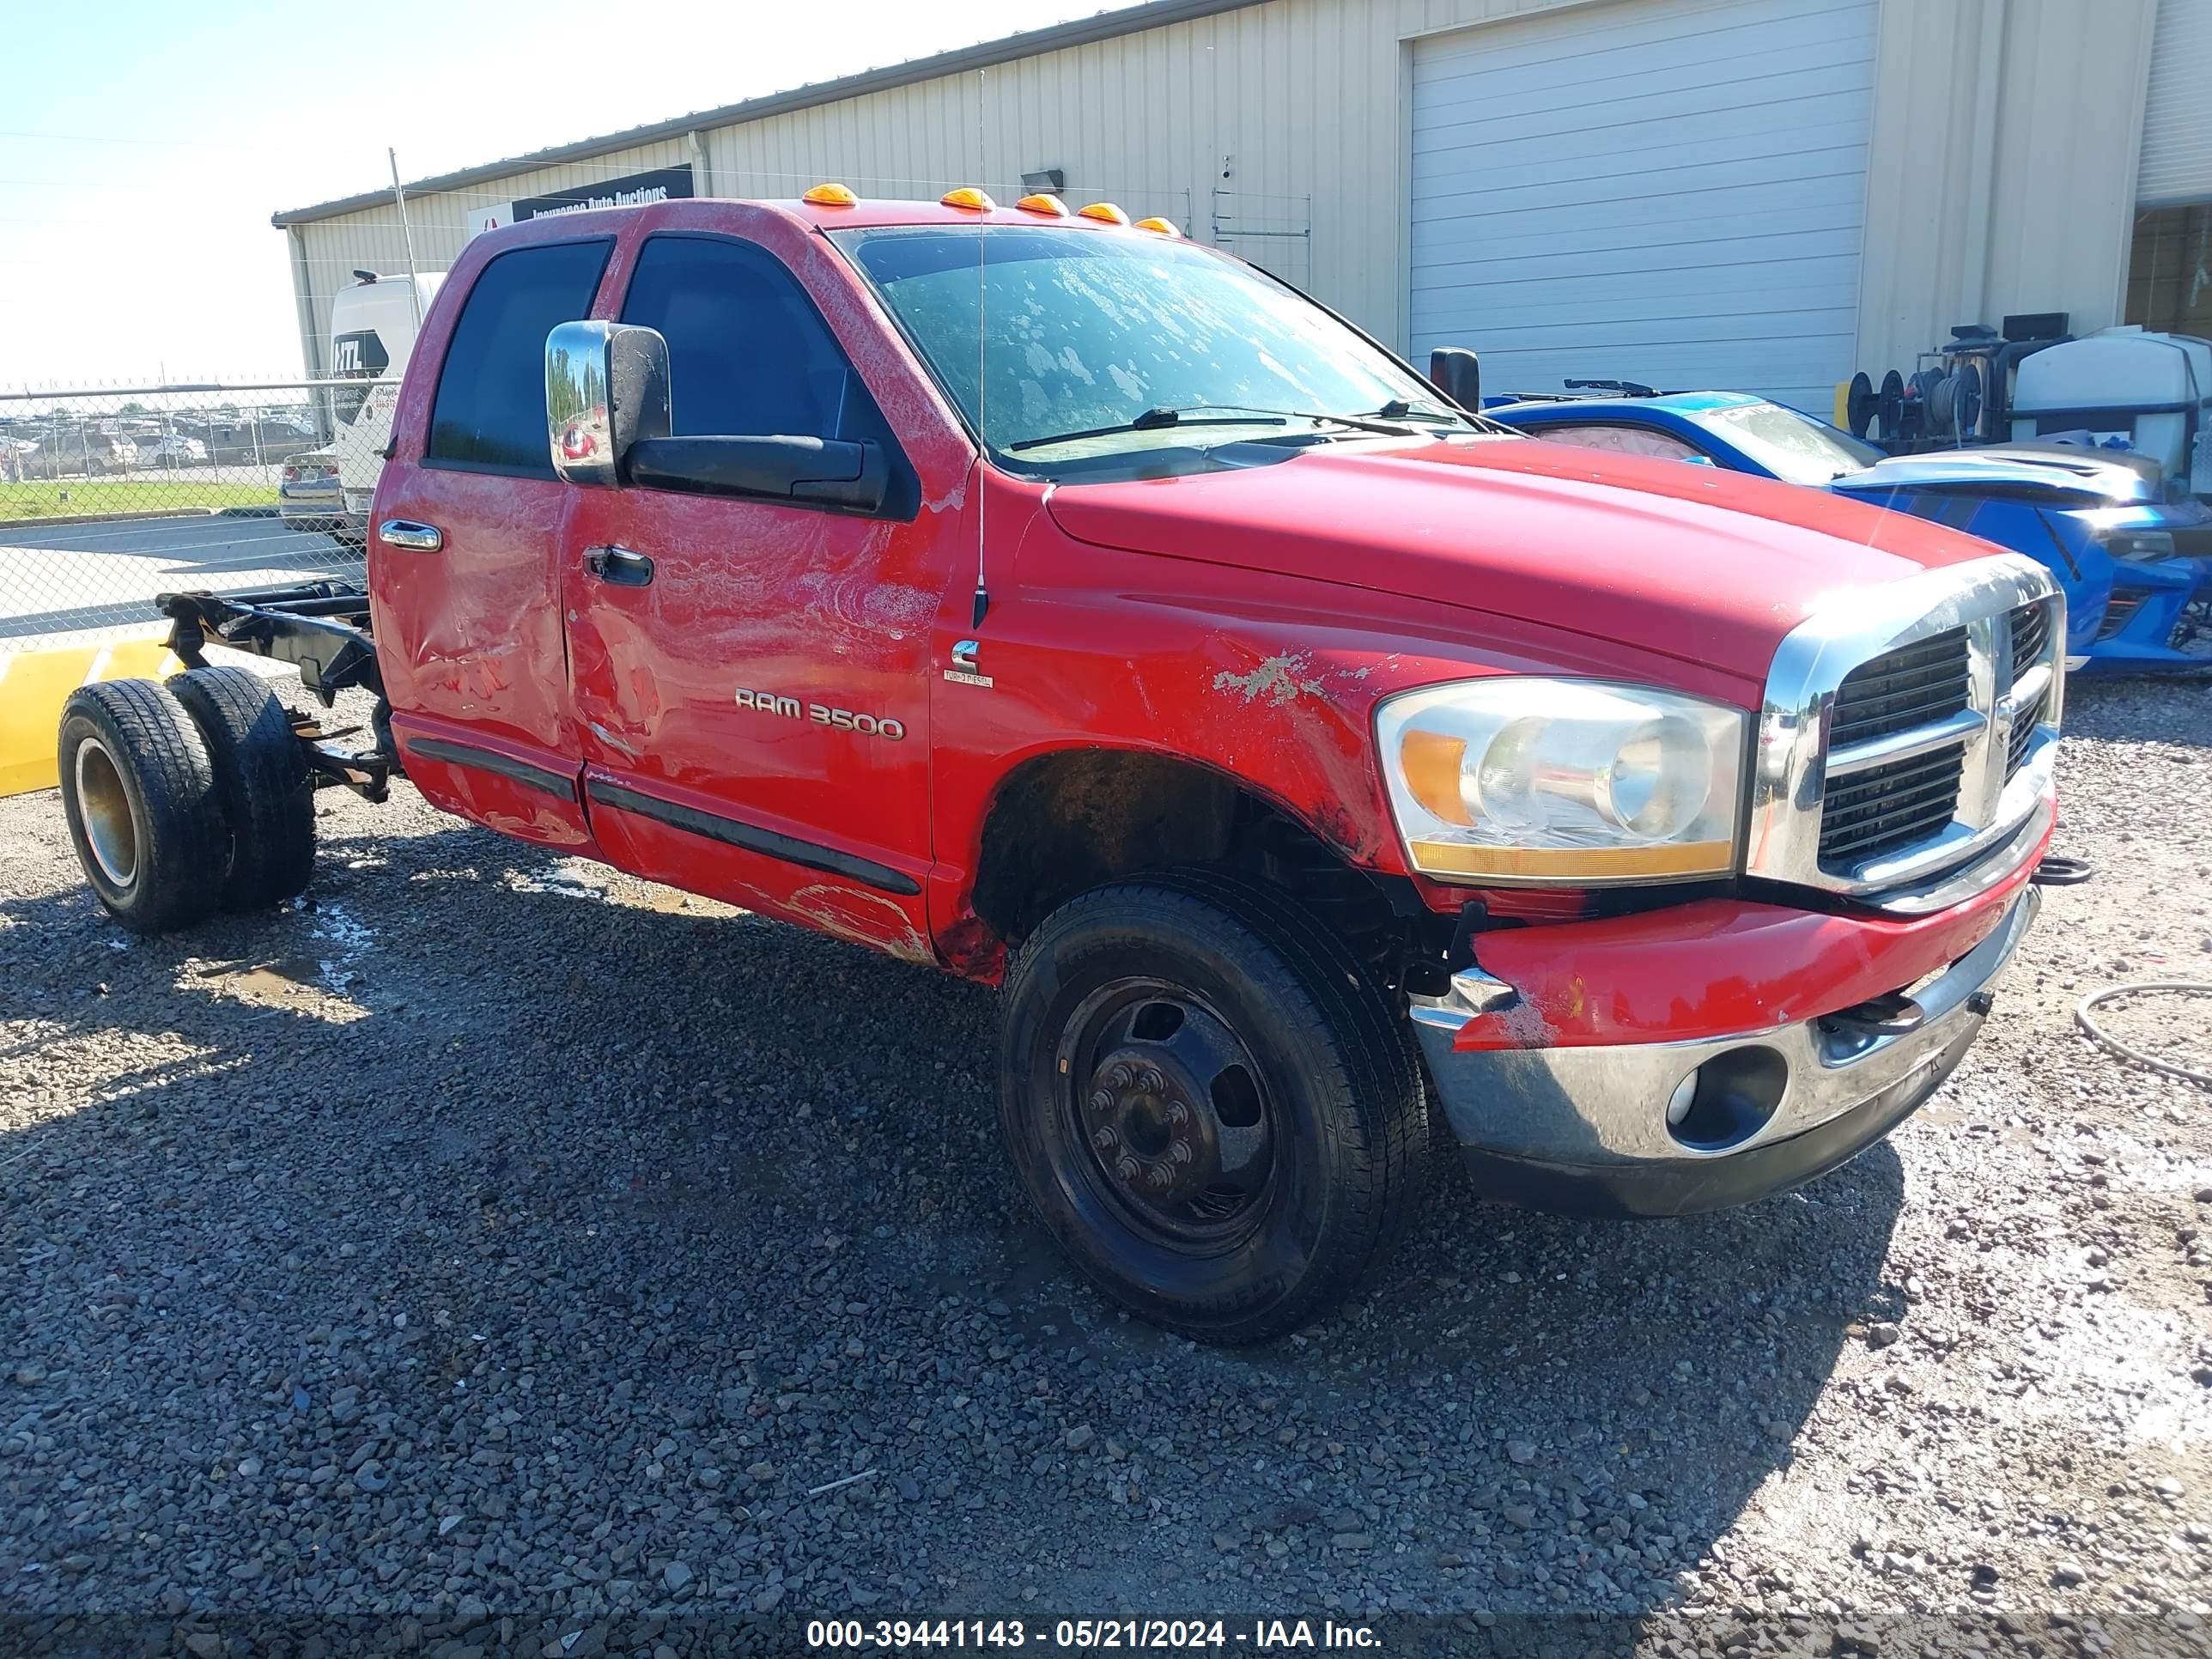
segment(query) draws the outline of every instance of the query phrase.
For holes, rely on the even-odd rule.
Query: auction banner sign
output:
[[[471,235],[512,223],[602,208],[636,205],[694,197],[693,167],[686,162],[471,210]]]

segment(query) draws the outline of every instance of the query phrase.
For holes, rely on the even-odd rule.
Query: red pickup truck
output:
[[[1104,206],[864,204],[830,186],[795,204],[698,200],[536,220],[471,242],[424,321],[372,514],[367,586],[162,597],[187,673],[77,693],[60,732],[65,810],[90,882],[125,925],[153,932],[296,894],[310,878],[313,787],[341,783],[376,799],[400,773],[433,804],[488,827],[1002,988],[1001,1121],[1020,1182],[1066,1251],[1110,1297],[1194,1338],[1251,1341],[1316,1317],[1376,1259],[1418,1202],[1434,1149],[1455,1141],[1489,1193],[1551,1209],[1663,1216],[1752,1200],[1826,1171],[1905,1119],[1960,1061],[2027,925],[2053,821],[2062,600],[2039,567],[1920,520],[1773,483],[1524,440],[1474,414],[1471,358],[1441,353],[1430,378],[1267,274]],[[204,665],[217,644],[289,659],[324,703],[350,685],[376,695],[373,743],[348,750],[240,669]]]

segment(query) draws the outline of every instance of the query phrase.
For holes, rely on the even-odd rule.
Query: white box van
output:
[[[333,447],[337,453],[339,483],[347,517],[364,523],[391,434],[392,417],[404,371],[419,328],[444,277],[439,273],[390,276],[357,270],[356,281],[334,295],[331,317],[331,366],[332,378],[363,382],[359,397],[340,394]]]

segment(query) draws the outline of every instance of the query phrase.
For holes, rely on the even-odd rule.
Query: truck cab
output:
[[[1486,422],[1350,325],[1250,266],[1105,204],[863,202],[830,186],[796,204],[680,201],[526,222],[472,241],[430,308],[400,392],[372,513],[367,592],[167,597],[180,656],[227,645],[301,660],[309,690],[377,693],[374,749],[338,755],[295,721],[297,776],[374,793],[401,774],[434,805],[489,828],[1000,988],[1000,1121],[1020,1183],[1049,1231],[1106,1296],[1205,1340],[1261,1340],[1314,1319],[1387,1251],[1448,1146],[1496,1196],[1573,1213],[1662,1217],[1752,1200],[1813,1178],[1887,1134],[1959,1064],[2026,929],[2053,825],[2064,604],[2041,568],[1924,520],[1767,481],[1534,442]],[[64,796],[94,890],[127,925],[189,921],[155,856],[191,839],[116,827],[141,750],[90,690],[64,719]],[[274,836],[296,872],[296,829],[264,830],[234,778],[222,845],[252,868]]]

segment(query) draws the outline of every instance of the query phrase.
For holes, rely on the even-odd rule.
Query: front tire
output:
[[[71,693],[63,707],[58,756],[64,809],[73,842],[94,895],[124,927],[151,936],[188,926],[211,913],[220,899],[229,840],[207,749],[193,721],[162,687],[149,680],[121,680],[86,685]]]
[[[1023,946],[1006,976],[1000,1118],[1018,1176],[1047,1228],[1103,1293],[1149,1321],[1196,1340],[1231,1345],[1265,1340],[1310,1323],[1340,1300],[1387,1249],[1421,1194],[1430,1136],[1421,1075],[1399,1021],[1348,951],[1320,921],[1283,896],[1210,872],[1174,872],[1115,884],[1080,896],[1048,917]]]

